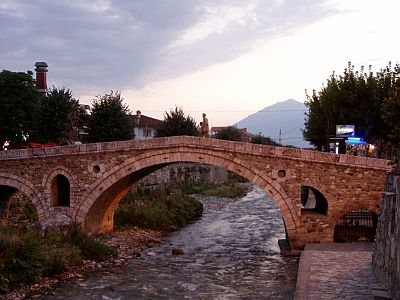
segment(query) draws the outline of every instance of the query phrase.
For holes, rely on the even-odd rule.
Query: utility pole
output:
[[[281,129],[280,127],[279,134],[279,144],[281,144]]]

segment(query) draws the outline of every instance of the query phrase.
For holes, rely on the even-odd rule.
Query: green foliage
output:
[[[45,142],[53,142],[61,145],[70,143],[76,140],[78,136],[79,114],[79,101],[72,97],[72,92],[68,89],[58,89],[54,87],[48,91],[46,97],[44,97],[41,108],[40,119],[40,125],[41,139]]]
[[[3,70],[0,74],[0,140],[1,144],[4,140],[8,140],[12,143],[18,143],[35,138],[37,134],[37,123],[41,102],[41,95],[37,92],[34,81],[32,77],[32,72],[25,73],[19,72],[12,72]]]
[[[43,277],[61,273],[65,270],[67,264],[80,264],[82,256],[89,259],[103,259],[107,256],[114,254],[114,250],[84,235],[76,225],[73,229],[65,234],[58,230],[50,231],[44,233],[36,229],[23,229],[9,226],[7,227],[0,227],[0,293],[5,293],[25,284],[35,282],[39,280]]]
[[[247,192],[247,188],[242,185],[232,182],[217,184],[213,183],[195,184],[188,182],[184,186],[185,193],[190,194],[198,194],[206,196],[225,197],[230,198],[234,198],[241,197],[245,196]]]
[[[192,117],[188,115],[186,116],[182,108],[175,107],[175,109],[169,112],[165,112],[164,120],[161,124],[157,129],[155,135],[156,137],[179,136],[183,135],[192,136],[199,136],[199,128],[196,123],[196,122]]]
[[[60,273],[65,269],[65,253],[58,248],[60,241],[60,237],[52,236],[47,239],[42,236],[38,230],[30,229],[25,231],[11,227],[0,228],[0,275],[0,292],[6,292],[23,284],[38,281],[44,276]]]
[[[389,97],[385,98],[382,107],[382,115],[389,128],[387,139],[388,143],[388,151],[390,151],[390,157],[392,158],[393,170],[395,174],[400,174],[400,119],[399,115],[400,109],[400,66],[396,65],[392,74],[392,87],[390,92]]]
[[[335,135],[335,126],[343,124],[353,124],[356,128],[356,134],[363,137],[368,143],[375,143],[388,140],[388,133],[391,132],[388,120],[388,116],[383,117],[382,112],[382,105],[386,99],[390,96],[393,86],[394,80],[398,75],[398,69],[392,70],[390,65],[375,74],[370,69],[367,73],[362,66],[360,71],[356,71],[349,61],[348,68],[344,69],[344,74],[339,76],[333,73],[328,80],[326,85],[318,93],[314,90],[311,95],[307,94],[307,100],[305,103],[308,107],[310,111],[306,114],[305,127],[303,136],[320,150],[326,149],[328,138]]]
[[[188,196],[170,196],[153,198],[151,196],[139,204],[137,203],[121,203],[116,210],[114,218],[114,223],[117,227],[134,226],[147,229],[151,229],[167,231],[172,228],[181,227],[185,225],[194,219],[201,216],[203,208],[201,203],[193,198]]]
[[[83,257],[86,259],[103,260],[111,256],[116,256],[116,251],[112,248],[83,233],[83,232],[80,226],[74,225],[71,229],[68,237],[71,243],[79,248]]]
[[[10,215],[13,215],[14,219],[13,222],[22,222],[26,220],[31,222],[35,222],[38,220],[38,216],[35,205],[30,201],[18,202],[20,201],[11,201],[9,209],[10,211]]]
[[[232,126],[229,126],[222,129],[222,130],[216,133],[214,137],[218,139],[234,141],[241,141],[241,137],[240,132],[237,128]]]
[[[251,143],[258,144],[266,145],[279,146],[283,146],[269,137],[266,137],[260,134],[257,135],[251,138]]]
[[[103,96],[98,96],[93,100],[91,114],[88,118],[87,129],[88,134],[87,138],[89,142],[102,142],[115,141],[128,140],[133,138],[133,124],[130,118],[128,107],[123,104],[123,99],[118,91],[116,92],[111,91],[111,93]]]

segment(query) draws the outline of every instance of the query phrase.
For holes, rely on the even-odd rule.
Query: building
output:
[[[142,116],[141,111],[138,110],[135,115],[132,116],[134,126],[134,131],[135,139],[141,140],[150,139],[154,137],[157,128],[163,121],[143,115]]]
[[[252,137],[255,137],[256,135],[249,132],[247,132],[247,128],[238,128],[234,127],[239,131],[241,139],[242,142],[251,142]],[[210,131],[210,136],[213,137],[214,137],[214,135],[224,129],[228,128],[230,126],[226,126],[222,127],[212,127]]]

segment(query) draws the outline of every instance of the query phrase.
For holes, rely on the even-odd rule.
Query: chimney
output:
[[[136,115],[136,126],[139,126],[140,122],[141,115],[141,111],[137,110]]]
[[[47,91],[47,84],[46,73],[48,72],[47,68],[48,66],[46,62],[37,62],[35,63],[36,79],[36,87],[39,92],[43,94],[45,94]]]

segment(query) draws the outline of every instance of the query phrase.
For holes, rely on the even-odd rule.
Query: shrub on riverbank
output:
[[[0,293],[5,293],[25,284],[39,281],[43,277],[61,273],[66,269],[67,265],[76,265],[81,263],[82,258],[99,260],[114,254],[114,250],[103,244],[83,234],[78,227],[74,227],[65,234],[61,234],[60,231],[49,231],[45,234],[37,229],[32,228],[26,229],[8,226],[0,227]]]
[[[232,198],[243,197],[246,195],[248,188],[246,185],[234,182],[229,182],[220,184],[210,183],[198,184],[194,184],[189,182],[184,184],[183,188],[186,194],[199,194],[205,196],[210,196],[221,197]]]
[[[140,228],[167,231],[173,228],[182,227],[202,215],[203,208],[201,203],[190,196],[161,194],[154,192],[150,192],[146,197],[136,197],[132,195],[128,196],[123,203],[119,205],[115,213],[114,222],[117,228],[129,226],[135,226]]]

